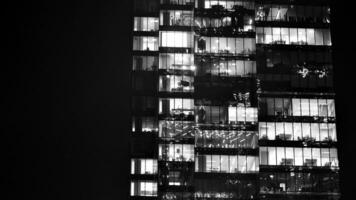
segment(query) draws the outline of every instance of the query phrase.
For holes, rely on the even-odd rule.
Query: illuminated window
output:
[[[184,138],[193,138],[194,136],[194,130],[193,126],[194,124],[193,122],[183,121],[169,121],[165,120],[159,122],[159,137],[166,138],[175,138],[179,139]]]
[[[160,0],[161,5],[162,4],[177,5],[194,5],[194,0]]]
[[[315,36],[314,29],[308,29],[306,30],[307,44],[310,45],[315,45]]]
[[[231,122],[256,122],[257,120],[257,108],[241,107],[235,107],[231,106],[229,107],[228,108],[228,120]]]
[[[320,167],[338,167],[338,163],[337,152],[335,148],[303,148],[281,147],[260,147],[260,160],[262,165],[286,165],[297,166]]]
[[[163,31],[161,32],[160,33],[161,38],[160,36],[161,41],[160,42],[160,46],[165,47],[173,47],[192,48],[193,46],[193,37],[192,33],[188,32],[170,31]]]
[[[157,31],[158,29],[158,18],[148,17],[135,17],[134,20],[134,31]]]
[[[161,52],[160,57],[159,69],[173,70],[177,70],[184,71],[184,70],[191,71],[195,71],[194,60],[194,55],[192,54],[171,53],[162,53]]]
[[[233,155],[197,155],[196,158],[196,166],[195,168],[196,172],[204,172],[225,173],[255,173],[259,171],[259,159],[257,156]]]
[[[159,114],[182,115],[180,114],[189,115],[193,115],[194,113],[194,100],[192,99],[184,99],[174,98],[170,98],[168,99],[160,99],[159,102]]]
[[[160,25],[169,26],[192,26],[193,24],[193,12],[191,11],[173,10],[168,10],[164,11],[161,11],[160,16]]]
[[[193,81],[194,83],[194,77],[192,76],[185,76],[169,75],[159,76],[159,91],[174,92],[193,92],[194,90]]]
[[[161,160],[172,161],[179,161],[179,162],[183,161],[190,162],[194,161],[194,145],[182,144],[160,144],[159,147],[159,157]]]
[[[330,30],[328,29],[315,29],[307,28],[309,29],[301,28],[291,28],[265,27],[263,28],[257,28],[256,33],[257,43],[270,44],[274,43],[275,44],[281,44],[304,45],[324,45],[329,46],[331,45]]]
[[[148,181],[132,181],[131,184],[131,196],[157,196],[157,184],[156,182]]]
[[[132,159],[131,162],[131,174],[157,174],[157,160],[153,159]]]
[[[133,38],[133,50],[148,51],[157,51],[158,49],[158,41],[156,37],[146,37],[136,36],[134,37]]]

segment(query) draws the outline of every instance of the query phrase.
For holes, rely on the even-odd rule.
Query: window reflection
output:
[[[291,5],[275,5],[265,4],[263,5],[256,5],[255,11],[256,15],[256,21],[277,21],[294,22],[315,23],[330,23],[330,12],[328,7],[322,6],[313,6]]]

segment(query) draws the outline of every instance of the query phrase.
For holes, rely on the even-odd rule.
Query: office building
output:
[[[133,4],[132,69],[131,77],[132,127],[130,131],[131,156],[130,199],[156,199],[169,200],[192,199],[305,199],[322,200],[340,199],[336,125],[330,28],[330,2],[326,0],[309,1],[305,0],[134,0]]]

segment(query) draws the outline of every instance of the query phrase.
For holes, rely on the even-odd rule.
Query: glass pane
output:
[[[324,29],[323,32],[324,45],[331,46],[331,40],[330,31],[328,29]]]
[[[205,155],[206,159],[205,157],[206,161],[206,172],[211,172],[212,170],[212,164],[213,166],[212,161],[212,155]]]
[[[267,136],[268,140],[274,140],[275,138],[275,123],[273,122],[268,122],[267,125]]]
[[[257,168],[256,166],[259,164],[255,162],[258,160],[256,158],[258,157],[248,156],[247,157],[247,172],[255,172]]]
[[[311,135],[312,139],[316,141],[320,141],[319,132],[319,124],[317,123],[311,123]]]
[[[274,147],[268,147],[268,165],[276,165],[277,158],[276,155],[276,148]]]
[[[276,123],[276,139],[278,139],[285,140],[284,129],[283,123]]]
[[[261,165],[268,165],[268,160],[269,154],[268,156],[268,151],[267,147],[260,147],[260,156],[259,154],[260,158],[260,161]]]
[[[294,133],[294,140],[296,140],[300,141],[302,138],[302,132],[301,123],[293,123]]]
[[[281,37],[281,30],[282,29],[273,27],[272,30],[273,38],[273,42],[278,43],[280,43]]]
[[[334,101],[333,99],[329,99],[327,100],[328,108],[328,117],[335,117],[335,108]]]
[[[315,29],[315,44],[318,45],[322,45],[324,44],[323,39],[323,33],[322,29]]]
[[[306,29],[300,28],[298,28],[298,38],[299,44],[305,45],[306,43]]]
[[[288,140],[293,140],[293,124],[291,123],[284,123],[285,133],[285,139]]]
[[[304,161],[303,165],[306,166],[315,166],[316,162],[316,160],[313,160],[312,157],[311,152],[312,154],[311,149],[312,148],[303,148],[303,153]]]
[[[293,148],[289,147],[288,147],[285,149],[286,153],[285,159],[286,160],[282,161],[284,165],[294,165],[294,152]]]
[[[266,44],[271,44],[272,42],[272,31],[271,27],[265,27],[264,30],[264,37],[265,35],[264,42]]]
[[[225,155],[221,155],[221,172],[225,173],[229,172],[229,156]]]
[[[220,156],[218,155],[212,155],[212,172],[220,172]]]
[[[298,33],[296,28],[291,28],[289,29],[290,33],[290,43],[293,44],[298,44]]]
[[[338,160],[337,149],[333,148],[331,148],[330,151],[330,159],[331,165],[332,167],[336,167],[340,166],[338,164]]]
[[[315,45],[315,40],[314,29],[307,29],[307,44],[310,45]]]
[[[317,99],[310,99],[310,116],[318,116],[318,103]]]
[[[290,44],[289,39],[289,29],[287,28],[281,28],[281,40],[282,44]]]
[[[330,140],[335,141],[337,141],[336,130],[336,125],[334,124],[328,124],[329,132],[329,134]]]
[[[247,156],[240,156],[239,154],[238,159],[238,171],[242,173],[246,173],[247,162],[246,157]]]
[[[294,148],[295,160],[295,165],[298,166],[302,166],[303,164],[303,153],[302,148]]]
[[[321,165],[324,166],[329,166],[330,168],[331,164],[330,159],[330,154],[329,149],[325,148],[322,148],[321,151]]]
[[[238,171],[237,168],[237,156],[229,156],[229,164],[230,162],[229,168],[229,172],[232,173],[236,173]]]
[[[321,123],[320,126],[320,137],[321,141],[327,141],[329,140],[328,125],[327,123]]]
[[[304,140],[309,141],[311,140],[310,128],[310,124],[308,123],[302,123],[302,136]]]
[[[301,115],[304,116],[310,116],[309,109],[309,99],[301,99]]]
[[[285,148],[283,147],[277,147],[277,165],[285,165]]]
[[[274,104],[274,99],[272,98],[268,98],[266,99],[267,105],[267,115],[272,116],[274,116],[275,112],[273,111],[275,111]]]
[[[318,99],[318,102],[319,112],[318,112],[320,117],[327,117],[328,115],[328,109],[327,100],[325,99]]]
[[[301,108],[300,99],[292,99],[292,108],[293,116],[301,116]]]
[[[265,139],[269,138],[267,136],[267,126],[265,122],[259,122],[259,138],[261,139]]]
[[[314,162],[315,166],[321,166],[321,162],[320,149],[318,148],[312,148],[312,157],[315,163]]]

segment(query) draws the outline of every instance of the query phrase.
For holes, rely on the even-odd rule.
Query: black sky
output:
[[[128,137],[127,133],[129,121],[129,69],[131,18],[129,0],[91,1],[25,2],[13,2],[5,8],[8,12],[3,19],[5,26],[4,49],[6,53],[2,54],[6,62],[2,67],[3,109],[6,120],[2,126],[4,161],[6,169],[2,171],[2,181],[12,199],[69,199],[102,200],[127,199],[129,186],[128,181],[129,164],[128,149]],[[353,129],[355,108],[355,85],[356,76],[354,72],[356,54],[353,25],[355,12],[350,4],[340,1],[334,3],[332,21],[332,35],[336,78],[335,82],[337,95],[336,100],[338,124],[339,150],[342,170],[342,193],[350,199],[353,193],[356,166],[354,162],[356,134]]]

